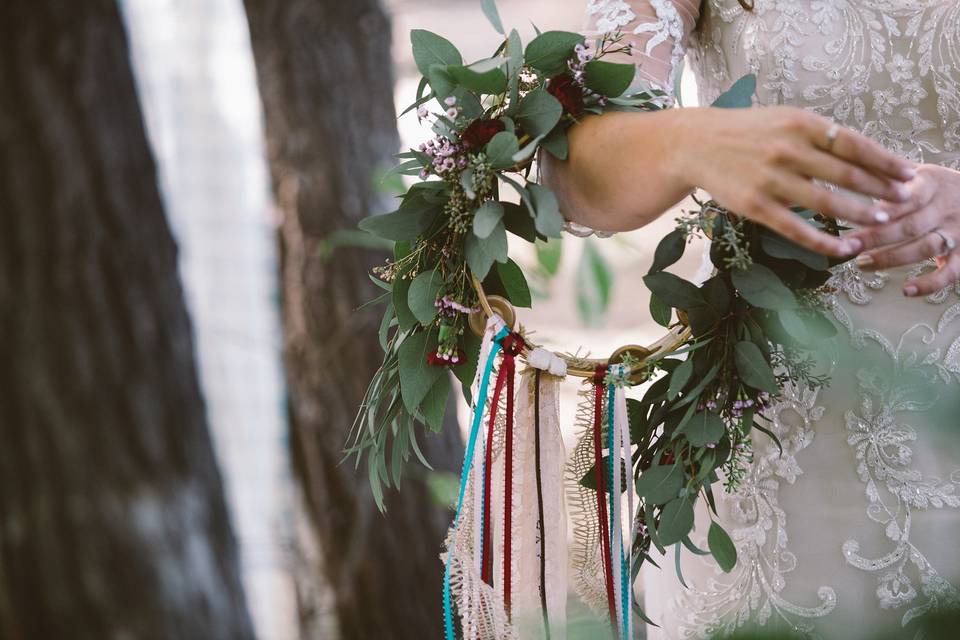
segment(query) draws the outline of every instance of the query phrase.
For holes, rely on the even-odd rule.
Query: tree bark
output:
[[[0,635],[6,639],[247,639],[253,636],[241,586],[237,557],[196,373],[191,329],[177,272],[176,249],[165,218],[131,72],[124,29],[116,0],[4,0],[0,5],[0,347]]]
[[[363,466],[358,473],[351,461],[342,464],[345,441],[367,384],[383,358],[377,340],[378,313],[357,313],[354,309],[377,294],[366,273],[385,256],[354,249],[338,249],[333,260],[326,260],[316,251],[321,241],[336,229],[353,228],[360,219],[387,206],[374,184],[377,169],[386,166],[398,146],[392,91],[389,21],[377,0],[245,0],[265,112],[269,159],[281,220],[282,269],[286,365],[290,398],[291,438],[296,475],[319,545],[319,563],[334,600],[333,608],[341,638],[439,638],[442,566],[437,557],[452,513],[432,500],[423,476],[407,470],[402,493],[388,493],[386,517],[377,511]],[[462,441],[451,410],[443,435],[422,441],[435,468],[455,470],[462,454]],[[301,609],[306,638],[315,630],[308,592],[302,595]]]

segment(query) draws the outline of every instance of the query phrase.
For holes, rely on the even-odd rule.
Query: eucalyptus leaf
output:
[[[481,7],[488,20],[496,31],[501,34],[504,34],[504,29],[496,4],[494,0],[481,0]]]
[[[651,293],[649,305],[649,310],[653,319],[658,324],[664,327],[669,327],[672,317],[672,307],[664,302],[655,294]]]
[[[650,269],[651,274],[652,273],[661,271],[674,264],[683,256],[686,244],[686,238],[682,229],[675,229],[661,240],[655,251],[653,264]]]
[[[501,203],[493,200],[488,200],[482,204],[475,213],[473,221],[473,233],[479,238],[484,239],[488,238],[498,224],[500,224],[504,214],[504,209]]]
[[[713,107],[726,108],[748,108],[752,106],[752,100],[755,93],[757,80],[756,75],[752,74],[747,74],[735,82],[730,89],[717,98],[712,105]]]
[[[695,447],[700,447],[710,444],[715,444],[725,435],[725,426],[721,417],[717,414],[706,411],[702,411],[694,414],[688,422],[678,432],[683,434],[689,443]]]
[[[541,141],[540,146],[554,157],[560,160],[567,160],[569,153],[569,146],[567,132],[561,128],[556,128]]]
[[[550,133],[559,121],[564,109],[559,101],[543,89],[536,89],[531,91],[520,101],[519,106],[514,116],[517,121],[530,136],[535,137],[544,136]]]
[[[438,312],[436,301],[440,294],[443,283],[443,279],[439,272],[435,270],[420,273],[411,283],[408,292],[408,305],[410,310],[421,325],[429,325],[436,317]]]
[[[564,221],[559,209],[559,205],[553,191],[547,187],[531,182],[527,186],[535,213],[535,226],[538,232],[548,237],[560,237]]]
[[[410,34],[413,56],[417,67],[422,76],[428,76],[432,65],[462,65],[462,56],[455,46],[448,40],[427,30],[415,29]]]
[[[636,480],[636,493],[649,504],[663,504],[677,497],[684,484],[684,474],[679,465],[655,465],[643,471]]]
[[[504,213],[503,219],[506,230],[521,238],[531,243],[536,241],[537,235],[534,219],[524,207],[510,202],[502,202]]]
[[[502,221],[496,224],[494,228],[486,239],[481,239],[473,234],[466,234],[465,249],[467,263],[472,273],[479,279],[485,278],[494,262],[505,262],[507,258],[507,242],[506,233]]]
[[[810,344],[811,338],[807,331],[807,325],[797,311],[788,309],[778,312],[778,318],[784,329],[791,338],[803,344]]]
[[[820,271],[828,269],[830,265],[829,258],[801,246],[778,234],[764,230],[761,235],[761,247],[771,257],[788,260],[795,260],[812,269]]]
[[[507,89],[507,77],[498,66],[484,71],[479,71],[472,66],[453,65],[447,67],[447,73],[460,85],[481,94],[499,95]]]
[[[683,389],[692,376],[694,367],[694,363],[692,358],[688,358],[678,366],[670,377],[670,381],[667,393],[667,399],[671,401],[676,398]]]
[[[560,31],[550,31],[539,34],[527,46],[525,56],[525,63],[540,71],[547,76],[553,76],[565,71],[567,62],[573,55],[576,44],[582,44],[585,40],[584,36],[576,33]]]
[[[420,405],[439,377],[444,374],[445,369],[441,367],[429,366],[426,360],[435,340],[431,332],[422,331],[411,335],[407,336],[399,347],[398,353],[401,393],[404,405],[409,413],[413,413]]]
[[[443,424],[443,419],[449,396],[450,390],[450,384],[448,375],[441,375],[435,382],[426,395],[420,406],[421,413],[428,428],[435,433],[441,431]]]
[[[751,304],[757,307],[774,310],[793,309],[798,306],[798,301],[793,293],[772,270],[762,264],[753,263],[746,269],[734,269],[731,273],[731,279],[734,285],[744,298]]]
[[[620,97],[628,88],[632,82],[636,73],[636,68],[635,64],[616,63],[595,59],[586,63],[584,67],[584,82],[587,87],[598,94],[612,98]]]
[[[519,150],[519,144],[516,136],[513,132],[503,131],[496,134],[486,145],[485,152],[488,162],[496,169],[501,169],[513,166],[514,162],[512,158]]]
[[[508,259],[506,263],[497,263],[497,273],[504,288],[507,295],[506,296],[513,306],[517,307],[528,308],[532,306],[532,299],[529,287],[522,270],[513,260]]]
[[[365,218],[359,222],[358,227],[362,230],[379,237],[394,241],[413,240],[428,229],[438,212],[438,208],[429,206],[424,203],[424,207],[414,211],[406,212],[401,209],[390,213],[376,215]]]
[[[694,519],[693,496],[685,496],[668,502],[662,509],[658,531],[661,543],[666,547],[681,541],[693,529]]]
[[[737,553],[736,548],[732,540],[725,530],[718,524],[712,521],[708,533],[708,546],[715,559],[723,572],[728,573],[735,567],[737,560]]]
[[[647,287],[661,300],[672,307],[686,309],[704,304],[704,301],[699,289],[691,283],[673,274],[666,272],[659,272],[645,275],[643,279]]]
[[[411,284],[411,280],[404,278],[396,278],[393,283],[392,298],[398,322],[399,328],[403,331],[409,331],[417,322],[416,317],[410,309],[408,302],[408,295]]]
[[[735,345],[735,362],[739,373],[744,383],[756,389],[773,394],[780,393],[776,378],[759,347],[751,341],[741,341]]]

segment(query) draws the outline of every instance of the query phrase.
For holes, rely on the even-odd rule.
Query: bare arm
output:
[[[647,113],[614,112],[588,118],[571,128],[569,158],[564,162],[543,154],[543,178],[559,197],[563,213],[569,220],[603,231],[619,231],[643,226],[670,208],[696,187],[704,188],[725,207],[764,224],[814,250],[831,255],[848,255],[861,249],[857,239],[841,240],[815,231],[788,210],[793,204],[866,225],[882,222],[888,215],[874,206],[872,197],[899,203],[911,197],[903,182],[914,176],[913,166],[861,135],[844,129],[831,141],[831,123],[817,115],[788,106],[751,109],[690,108]],[[633,60],[642,79],[661,87],[671,87],[673,71],[684,47],[677,34],[685,38],[695,25],[699,11],[699,0],[672,0],[654,7],[647,0],[591,0],[588,6],[591,27],[601,32],[619,29],[634,46]],[[844,194],[827,189],[815,180],[839,186],[860,195]]]

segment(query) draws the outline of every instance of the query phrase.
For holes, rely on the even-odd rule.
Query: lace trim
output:
[[[603,32],[613,32],[626,26],[635,19],[636,15],[624,0],[590,0],[586,10],[588,16],[597,16],[597,28]]]
[[[740,526],[731,532],[738,551],[738,562],[732,573],[724,574],[712,563],[712,574],[705,588],[682,592],[671,604],[672,614],[679,622],[680,638],[704,638],[719,634],[729,634],[748,624],[765,625],[775,617],[785,621],[795,630],[814,638],[813,624],[805,620],[827,616],[838,605],[835,590],[827,585],[817,589],[818,606],[806,607],[786,600],[781,594],[786,585],[786,575],[797,567],[797,557],[788,549],[787,514],[779,503],[778,494],[783,480],[792,485],[803,472],[796,456],[813,442],[814,434],[813,424],[822,418],[825,408],[817,404],[818,393],[787,384],[782,401],[771,411],[772,421],[768,428],[779,438],[783,447],[782,456],[777,445],[764,436],[757,436],[755,457],[750,474],[736,492],[719,497],[721,504],[729,508],[731,520]],[[788,414],[800,419],[791,425]]]
[[[651,56],[654,48],[663,43],[672,40],[672,47],[670,61],[669,87],[673,86],[679,62],[685,56],[684,39],[684,24],[675,5],[669,0],[650,0],[650,4],[655,11],[658,22],[641,23],[634,28],[633,33],[638,35],[650,33],[654,34],[646,43],[645,54]]]
[[[884,527],[884,532],[895,548],[880,557],[869,558],[861,554],[859,541],[850,539],[843,543],[842,550],[847,563],[859,569],[877,573],[877,595],[882,609],[898,609],[911,605],[900,619],[904,626],[927,611],[960,606],[960,591],[940,575],[910,538],[915,510],[960,509],[960,469],[955,470],[947,480],[924,476],[913,464],[913,452],[908,443],[918,440],[917,431],[902,421],[902,414],[930,410],[938,400],[937,383],[951,384],[960,379],[957,357],[959,337],[945,352],[937,346],[924,353],[922,347],[932,344],[946,326],[960,316],[960,303],[946,309],[936,328],[920,322],[902,334],[896,346],[874,331],[863,330],[859,332],[861,346],[866,340],[876,341],[894,362],[893,378],[876,368],[860,370],[858,376],[861,399],[859,411],[850,410],[845,413],[848,442],[856,453],[858,475],[865,485],[868,518]],[[907,347],[914,335],[920,340],[917,348]],[[922,594],[925,602],[913,604]],[[936,294],[931,297],[942,301],[946,298]]]

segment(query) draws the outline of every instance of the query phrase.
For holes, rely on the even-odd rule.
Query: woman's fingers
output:
[[[922,173],[916,178],[906,183],[906,187],[911,195],[907,201],[892,201],[886,200],[877,202],[877,208],[887,213],[890,220],[896,220],[916,212],[929,205],[933,200],[937,191],[937,184]]]
[[[920,263],[932,257],[943,253],[945,249],[944,242],[940,235],[931,231],[921,236],[903,243],[862,254],[855,261],[860,268],[876,270]]]
[[[775,178],[771,186],[779,198],[786,202],[794,203],[837,219],[845,220],[864,225],[877,224],[876,214],[877,210],[873,202],[854,198],[818,185],[811,181],[800,177],[788,174]]]
[[[900,244],[918,238],[931,232],[938,225],[938,216],[934,208],[928,206],[907,216],[886,224],[866,228],[850,233],[848,237],[860,239],[866,252],[881,247]]]
[[[956,283],[960,278],[960,254],[953,252],[938,261],[938,268],[934,271],[926,273],[919,277],[907,281],[903,289],[904,295],[911,297],[932,294]]]
[[[815,252],[834,257],[846,257],[858,252],[862,246],[859,240],[840,238],[818,230],[784,205],[771,199],[762,199],[752,207],[747,207],[745,215],[777,232],[790,240]]]
[[[813,148],[804,150],[796,160],[793,167],[806,176],[828,182],[848,190],[880,200],[895,203],[909,202],[912,194],[906,183],[879,176],[828,153]]]
[[[828,140],[826,146],[821,142],[814,142],[819,148],[827,150],[834,155],[877,174],[886,176],[896,180],[904,181],[913,179],[917,174],[916,168],[911,162],[896,155],[865,136],[842,127],[831,145]],[[815,134],[814,140],[818,141],[826,136],[826,131]]]

